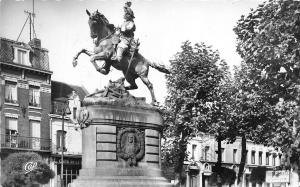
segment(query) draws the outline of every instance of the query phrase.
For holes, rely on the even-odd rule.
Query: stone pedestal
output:
[[[92,187],[123,187],[162,186],[172,186],[161,174],[160,166],[161,164],[161,154],[160,150],[161,132],[163,124],[162,118],[158,111],[153,107],[143,107],[136,105],[127,106],[120,104],[112,104],[97,102],[99,103],[87,104],[85,106],[86,114],[88,117],[86,122],[88,126],[82,130],[83,145],[82,168],[78,178],[70,185],[73,187],[81,187],[85,186]]]

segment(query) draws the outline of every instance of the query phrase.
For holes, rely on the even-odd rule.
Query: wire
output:
[[[26,24],[28,20],[30,15],[29,14],[21,30],[21,32],[20,32],[18,37],[16,41],[18,42],[19,39],[21,35]]]

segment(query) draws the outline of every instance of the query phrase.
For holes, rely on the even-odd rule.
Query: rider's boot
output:
[[[109,73],[106,69],[102,68],[95,69],[97,70],[97,71],[105,75],[107,75]]]
[[[118,47],[117,50],[116,55],[111,58],[113,60],[117,60],[119,63],[121,61],[123,54],[123,53],[125,49],[120,47]]]

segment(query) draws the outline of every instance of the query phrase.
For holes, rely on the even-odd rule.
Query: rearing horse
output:
[[[95,67],[97,71],[105,75],[109,73],[111,66],[115,67],[114,68],[123,72],[125,78],[129,84],[129,86],[125,86],[126,90],[137,89],[138,87],[134,80],[139,77],[142,81],[148,88],[151,94],[153,105],[156,101],[152,83],[148,79],[149,66],[150,66],[164,73],[171,73],[163,65],[159,65],[155,63],[151,62],[142,56],[141,54],[137,53],[132,57],[128,55],[124,55],[121,62],[114,60],[110,60],[114,52],[114,48],[112,40],[115,30],[114,24],[110,24],[103,14],[101,14],[98,10],[91,14],[87,9],[86,11],[89,17],[90,36],[94,39],[94,51],[88,51],[87,49],[83,49],[77,53],[73,60],[73,66],[75,67],[77,64],[77,60],[80,54],[84,53],[91,57],[90,60]],[[103,66],[99,67],[96,62],[96,60],[103,60],[104,62]]]

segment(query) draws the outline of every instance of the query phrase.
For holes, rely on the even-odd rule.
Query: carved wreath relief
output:
[[[117,154],[119,158],[121,158],[126,161],[129,166],[135,166],[137,165],[137,161],[139,161],[144,157],[145,149],[145,145],[144,132],[137,129],[131,128],[123,128],[118,132],[117,143]]]

